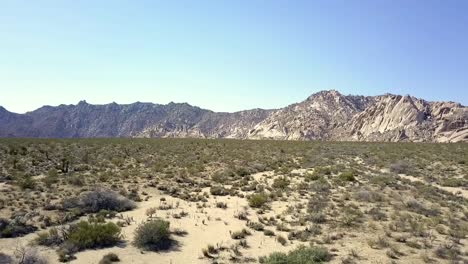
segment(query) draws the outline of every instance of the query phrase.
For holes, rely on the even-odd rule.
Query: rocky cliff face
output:
[[[379,141],[468,142],[468,108],[457,103],[449,102],[429,102],[409,96],[392,95],[388,94],[380,96],[345,96],[334,90],[315,93],[304,101],[276,110],[255,109],[231,113],[219,113],[203,109],[184,103],[170,103],[166,105],[148,103],[93,105],[83,101],[75,105],[62,105],[55,107],[46,106],[25,114],[14,114],[0,107],[0,137],[55,137],[59,138],[82,137],[183,137],[216,138],[267,139],[302,140],[332,140]]]
[[[264,120],[255,126],[253,130],[249,133],[248,137],[257,139],[262,138],[291,140],[314,139],[329,139],[333,138],[334,133],[337,128],[341,127],[356,114],[362,111],[373,102],[373,98],[360,96],[344,96],[337,92],[338,91],[322,91],[311,96],[301,103],[291,105],[273,112]]]

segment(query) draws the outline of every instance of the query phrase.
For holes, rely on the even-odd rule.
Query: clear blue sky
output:
[[[257,107],[274,108],[303,100],[312,93],[326,89],[336,89],[345,94],[377,95],[385,93],[410,94],[430,100],[452,100],[468,105],[468,0],[326,0],[320,1],[268,0],[156,1],[118,0],[40,1],[2,0],[0,4],[0,104],[13,112],[26,112],[42,105],[75,104],[83,98],[90,103],[128,103],[137,101],[161,103],[184,102],[218,111],[233,111]]]

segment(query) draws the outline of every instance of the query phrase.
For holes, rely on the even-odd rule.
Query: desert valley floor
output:
[[[149,139],[0,139],[0,263],[112,263],[119,259],[121,263],[276,263],[468,263],[468,144],[328,142],[248,140]],[[20,262],[32,258],[35,262]]]

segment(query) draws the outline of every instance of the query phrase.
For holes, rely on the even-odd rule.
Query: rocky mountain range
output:
[[[96,137],[149,137],[154,138],[167,137],[224,138],[256,139],[305,140],[388,141],[441,142],[468,142],[468,107],[452,102],[430,102],[407,95],[406,96],[387,94],[379,96],[365,96],[343,95],[334,90],[315,93],[302,102],[278,109],[271,110],[255,109],[231,113],[215,112],[184,103],[170,103],[166,105],[147,103],[93,105],[82,101],[76,105],[44,106],[34,111],[23,114],[12,113],[0,106],[0,137],[24,137],[69,138]]]

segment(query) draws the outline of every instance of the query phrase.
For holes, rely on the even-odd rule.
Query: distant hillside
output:
[[[335,90],[318,92],[312,95],[304,101],[280,109],[272,110],[255,109],[231,113],[214,112],[184,103],[171,103],[164,105],[138,102],[133,104],[121,105],[114,103],[103,105],[92,105],[82,101],[75,105],[45,106],[25,114],[14,114],[0,106],[0,137],[40,137],[63,138],[102,137],[176,137],[219,138],[307,140],[389,141],[442,142],[468,142],[468,108],[453,102],[430,102],[413,97],[387,94],[380,96],[345,96]]]

